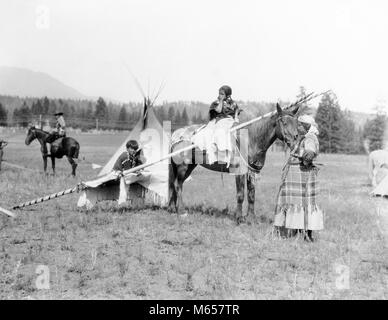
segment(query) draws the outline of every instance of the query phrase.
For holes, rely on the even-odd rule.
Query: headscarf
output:
[[[318,126],[315,121],[313,117],[309,115],[305,114],[298,117],[298,121],[302,123],[310,124],[310,127],[307,133],[311,133],[315,135],[318,135],[319,133]]]
[[[223,90],[225,93],[226,97],[230,97],[232,94],[232,90],[230,86],[226,85],[222,86],[219,90],[219,91]]]

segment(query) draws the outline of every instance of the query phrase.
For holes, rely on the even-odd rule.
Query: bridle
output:
[[[241,151],[238,147],[237,149],[239,153],[240,157],[249,170],[248,173],[249,175],[249,171],[252,172],[256,174],[260,173],[261,170],[257,169],[251,165],[250,165],[248,160],[244,158],[242,154],[241,155]],[[281,121],[279,124],[279,129],[280,127],[281,134],[285,142],[286,143],[287,143],[286,138],[284,131],[283,123]],[[287,114],[283,114],[285,115],[282,115],[276,119],[276,122],[278,125],[278,121],[282,120],[283,117],[288,117],[295,118],[292,116]]]
[[[35,139],[37,139],[36,132],[34,129],[35,128],[31,128],[30,127],[29,132],[31,132],[31,137],[30,135],[29,143],[30,143]]]
[[[295,118],[292,116],[287,114],[283,114],[285,115],[282,115],[276,119],[276,123],[279,124],[280,132],[283,138],[283,140],[291,149],[291,147],[288,142],[289,142],[287,138],[286,137],[284,129],[284,125],[282,121],[283,117],[288,117]]]

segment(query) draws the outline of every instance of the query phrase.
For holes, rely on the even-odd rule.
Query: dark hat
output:
[[[232,90],[230,86],[225,85],[223,86],[218,90],[221,91],[221,90],[225,92],[225,94],[227,97],[232,95]]]
[[[63,112],[58,112],[53,115],[55,116],[59,116],[63,115]]]

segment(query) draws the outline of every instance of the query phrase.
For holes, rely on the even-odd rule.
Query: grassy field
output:
[[[388,259],[384,239],[376,224],[375,200],[368,196],[366,156],[321,155],[319,161],[325,164],[320,173],[321,189],[321,204],[325,212],[325,230],[320,232],[315,243],[307,243],[298,238],[283,240],[272,236],[272,224],[275,196],[285,155],[278,153],[269,153],[265,167],[257,182],[256,203],[257,224],[236,226],[231,217],[235,208],[235,178],[198,168],[193,175],[193,179],[185,185],[184,198],[189,214],[181,216],[159,209],[148,208],[139,210],[117,208],[116,203],[102,203],[91,211],[77,210],[77,193],[18,211],[17,219],[0,216],[0,299],[102,299],[106,298],[129,299],[388,299]],[[13,169],[4,165],[0,175],[0,206],[8,208],[17,203],[73,186],[80,180],[92,178],[98,174],[85,164],[79,166],[77,178],[69,177],[70,167],[65,159],[57,162],[57,177]],[[93,135],[83,134],[75,137],[81,143],[81,153],[94,162],[104,164],[124,139],[125,135]],[[9,138],[10,144],[5,151],[5,159],[18,165],[43,170],[38,142],[26,148],[23,133]],[[37,289],[36,282],[41,278],[37,272],[41,265],[47,266],[49,273],[49,289]]]

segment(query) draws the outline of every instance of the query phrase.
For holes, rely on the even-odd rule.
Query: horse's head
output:
[[[276,136],[279,140],[284,141],[291,150],[293,149],[298,142],[298,119],[297,121],[299,106],[295,106],[289,110],[282,110],[278,103],[277,105],[276,124]]]
[[[28,145],[35,139],[37,138],[36,136],[36,132],[35,127],[30,127],[27,133],[26,139],[25,140],[25,144]]]

